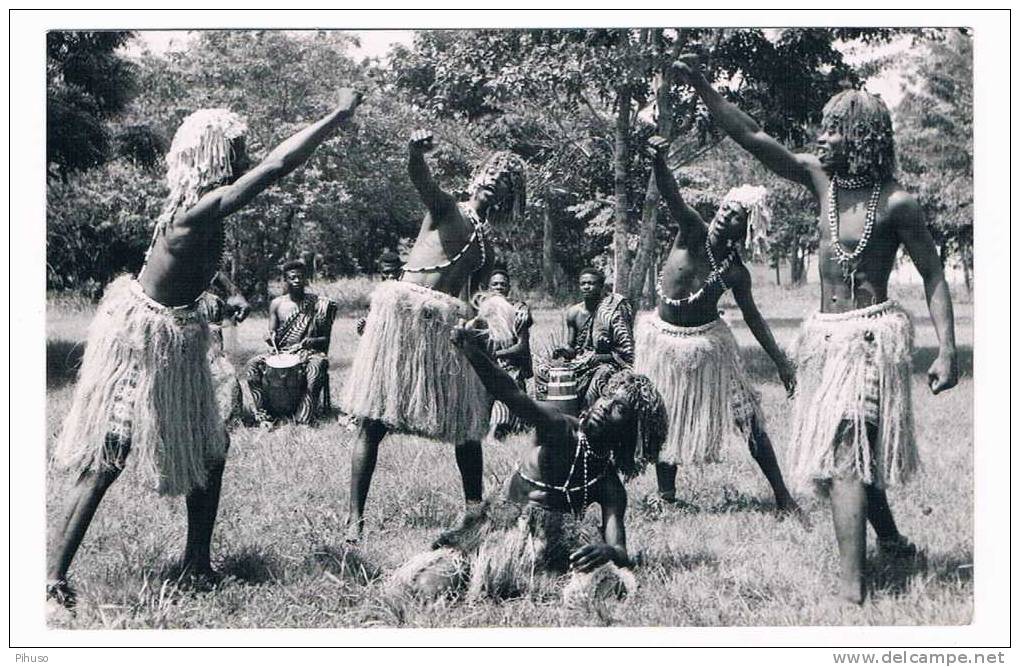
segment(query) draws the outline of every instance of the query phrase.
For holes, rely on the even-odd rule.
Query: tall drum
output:
[[[577,416],[580,407],[574,368],[568,365],[549,368],[549,381],[547,385],[546,401],[552,404],[561,412]]]
[[[266,358],[266,370],[264,376],[265,397],[266,407],[271,414],[278,417],[290,417],[297,411],[306,389],[305,362],[300,355],[288,353],[279,353]]]

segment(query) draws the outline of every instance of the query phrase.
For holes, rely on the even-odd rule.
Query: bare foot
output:
[[[73,610],[77,602],[77,596],[66,580],[61,579],[47,582],[46,589],[46,598],[48,602],[52,602],[61,607],[67,610]]]
[[[212,591],[222,581],[223,576],[212,568],[211,564],[207,561],[187,560],[182,562],[180,571],[177,577],[177,581],[182,587],[202,592]]]
[[[864,601],[865,597],[863,581],[856,579],[852,581],[840,581],[838,593],[833,597],[842,602],[848,602],[855,605],[862,605]]]
[[[921,553],[915,544],[903,535],[900,535],[895,538],[886,540],[879,539],[877,543],[879,552],[883,557],[900,560],[912,560],[921,558]]]
[[[791,497],[784,500],[777,500],[776,514],[780,520],[788,518],[793,518],[806,530],[811,530],[812,526],[809,516]]]
[[[351,545],[357,544],[361,539],[364,526],[364,519],[359,518],[355,519],[350,517],[348,519],[344,540],[345,543]]]

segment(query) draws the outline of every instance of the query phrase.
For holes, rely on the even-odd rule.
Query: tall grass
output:
[[[927,560],[902,569],[869,552],[871,599],[863,607],[847,607],[831,600],[837,565],[827,503],[815,498],[801,498],[814,529],[775,518],[768,486],[746,451],[730,451],[724,463],[680,471],[678,489],[689,505],[683,510],[644,509],[642,499],[656,487],[650,471],[628,485],[627,536],[641,590],[628,601],[590,608],[564,609],[553,589],[522,599],[425,607],[385,595],[385,574],[428,545],[438,531],[456,521],[463,500],[451,446],[404,435],[390,435],[382,444],[367,509],[367,529],[363,545],[352,551],[343,546],[353,432],[336,416],[310,428],[286,424],[269,431],[240,428],[234,431],[213,547],[215,564],[227,578],[212,592],[191,592],[176,579],[174,565],[184,546],[184,501],[157,497],[128,469],[107,494],[70,573],[81,599],[76,617],[54,621],[69,628],[439,627],[605,625],[723,626],[735,625],[948,625],[969,623],[973,612],[973,383],[969,361],[973,345],[972,305],[957,305],[957,332],[965,373],[959,387],[935,398],[925,389],[923,374],[933,355],[936,340],[919,287],[899,294],[918,325],[914,404],[924,472],[914,484],[889,494],[899,526],[926,551]],[[48,348],[53,351],[47,395],[49,447],[70,402],[75,358],[90,312],[52,299],[48,313]],[[732,307],[724,308],[762,395],[768,428],[782,458],[791,407],[770,363]],[[816,306],[817,289],[792,290],[761,284],[757,299],[781,344],[790,344],[803,314]],[[330,350],[332,391],[337,396],[358,343],[352,315],[337,320]],[[484,444],[486,487],[491,490],[511,473],[527,434]],[[227,338],[232,360],[238,365],[261,348],[266,319],[254,316]],[[68,472],[50,469],[47,480],[47,517],[51,547],[62,501],[74,479]],[[346,301],[354,313],[371,287],[367,282],[315,288]],[[553,339],[562,320],[558,311],[535,309],[535,337]],[[592,509],[586,520],[597,522],[597,510]]]

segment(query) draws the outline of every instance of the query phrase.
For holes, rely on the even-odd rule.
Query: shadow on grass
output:
[[[272,582],[279,580],[282,573],[282,567],[275,558],[263,552],[256,547],[248,547],[227,556],[220,565],[220,573],[225,577],[230,577],[246,584],[260,584]]]
[[[47,391],[58,389],[75,381],[83,357],[85,346],[83,342],[60,339],[53,339],[46,342],[46,369]]]
[[[215,576],[211,577],[205,575],[191,576],[189,572],[185,571],[183,563],[179,561],[167,564],[157,570],[156,575],[159,580],[171,582],[183,590],[191,590],[197,592],[208,592],[219,586],[229,579],[233,579],[244,584],[255,585],[279,581],[283,569],[277,559],[256,547],[246,547],[226,556],[217,567]]]
[[[325,572],[340,580],[353,582],[362,585],[367,585],[380,578],[383,573],[382,569],[365,558],[356,547],[319,544],[313,548],[311,553],[305,559],[305,564],[310,570]]]
[[[912,580],[917,577],[943,585],[969,584],[973,579],[973,558],[962,558],[945,554],[929,555],[922,551],[914,558],[895,558],[878,554],[871,560],[871,587],[874,591],[894,595],[900,595],[906,593]]]
[[[684,553],[668,548],[664,550],[641,550],[633,558],[635,568],[648,569],[659,568],[667,572],[682,571],[691,571],[696,569],[707,568],[715,569],[718,565],[718,559],[716,555],[706,552]]]

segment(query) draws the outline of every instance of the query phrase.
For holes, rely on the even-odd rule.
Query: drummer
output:
[[[329,299],[306,291],[307,279],[307,266],[302,260],[291,260],[282,267],[286,293],[272,300],[269,309],[269,330],[265,339],[271,351],[253,357],[245,366],[245,380],[251,395],[256,422],[260,425],[270,425],[273,418],[265,408],[265,395],[264,378],[267,358],[273,354],[286,353],[297,354],[303,359],[306,378],[305,391],[295,416],[296,423],[307,424],[312,422],[317,411],[319,398],[325,384],[328,370],[328,350],[333,321],[336,314],[336,304]]]
[[[633,312],[630,302],[619,294],[611,293],[605,296],[605,275],[598,268],[585,267],[579,275],[579,290],[583,300],[567,308],[564,316],[568,334],[568,343],[553,350],[551,359],[541,359],[535,368],[536,392],[539,397],[544,397],[551,367],[566,365],[573,369],[579,394],[585,406],[590,406],[599,395],[609,377],[615,372],[632,366],[634,359]]]

